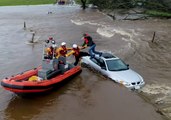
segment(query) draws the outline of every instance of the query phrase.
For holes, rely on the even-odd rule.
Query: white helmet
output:
[[[66,44],[67,43],[63,42],[62,41],[61,46],[65,46]]]
[[[77,48],[78,47],[77,44],[73,44],[73,48]]]
[[[52,44],[53,49],[54,48],[58,46],[56,44]]]

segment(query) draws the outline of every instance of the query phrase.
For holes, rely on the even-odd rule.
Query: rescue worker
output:
[[[54,41],[53,37],[49,37],[49,39],[44,41],[46,42],[46,43],[45,47],[46,47],[45,51],[46,55],[45,58],[48,59],[52,59],[53,57],[54,56],[55,56],[54,52],[56,48],[55,39]],[[51,44],[50,45],[50,43],[51,43]]]
[[[46,56],[44,57],[47,59],[52,59],[53,55],[53,50],[52,46],[45,49]]]
[[[89,47],[89,50],[88,50],[91,57],[89,58],[94,58],[95,54],[98,54],[100,57],[102,54],[103,53],[96,51],[95,50],[96,45],[92,39],[92,37],[91,36],[87,34],[83,34],[83,38],[84,42],[82,45],[84,47]]]
[[[78,44],[73,44],[73,47],[71,51],[67,54],[66,53],[66,57],[71,56],[69,55],[74,55],[75,56],[75,60],[74,65],[76,66],[78,63],[81,57],[85,56],[89,56],[89,55],[87,52],[83,52],[79,50],[84,49],[84,47],[80,47],[76,45]]]
[[[66,45],[66,43],[64,42],[62,42],[60,47],[56,50],[56,58],[59,58],[61,56],[66,57],[66,55],[68,50],[71,50],[71,48],[67,48]]]

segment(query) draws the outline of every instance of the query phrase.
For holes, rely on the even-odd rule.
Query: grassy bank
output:
[[[171,18],[171,13],[164,12],[156,11],[149,10],[145,12],[147,13],[146,14],[150,15],[151,16],[158,17],[162,17]]]
[[[52,4],[56,2],[56,0],[0,0],[0,6],[8,6],[23,5],[31,5],[46,4]]]

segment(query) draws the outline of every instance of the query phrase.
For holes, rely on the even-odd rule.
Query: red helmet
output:
[[[49,40],[53,40],[53,37],[49,37]]]

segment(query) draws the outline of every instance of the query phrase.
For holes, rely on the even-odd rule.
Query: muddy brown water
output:
[[[171,45],[171,20],[160,20],[156,19],[141,21],[113,21],[105,15],[95,10],[86,9],[88,10],[83,11],[77,6],[67,6],[45,5],[41,6],[28,6],[6,7],[0,7],[0,74],[0,79],[10,76],[35,67],[41,64],[42,50],[43,48],[42,41],[52,35],[58,44],[65,40],[70,47],[73,43],[82,44],[81,35],[86,32],[89,33],[97,44],[97,50],[112,52],[123,59],[127,63],[136,71],[142,75],[147,85],[142,89],[143,93],[148,99],[147,101],[143,99],[141,93],[133,92],[124,87],[117,84],[110,80],[87,68],[83,68],[83,72],[64,86],[45,95],[32,97],[33,98],[22,98],[12,93],[7,91],[0,87],[0,119],[5,120],[49,120],[47,119],[55,120],[59,119],[70,120],[97,120],[111,120],[115,119],[120,120],[125,120],[129,119],[134,120],[162,120],[166,118],[155,112],[157,108],[150,103],[156,104],[169,115],[169,109],[165,110],[164,108],[169,108],[170,88],[170,81],[171,55],[170,57]],[[29,45],[28,41],[32,39],[32,30],[36,34],[35,39],[38,43]],[[155,43],[151,43],[152,36],[154,31],[156,32]],[[26,21],[26,30],[22,29]],[[72,61],[75,59],[71,56],[68,60]],[[48,14],[49,10],[53,14]],[[167,105],[167,107],[162,106]]]

